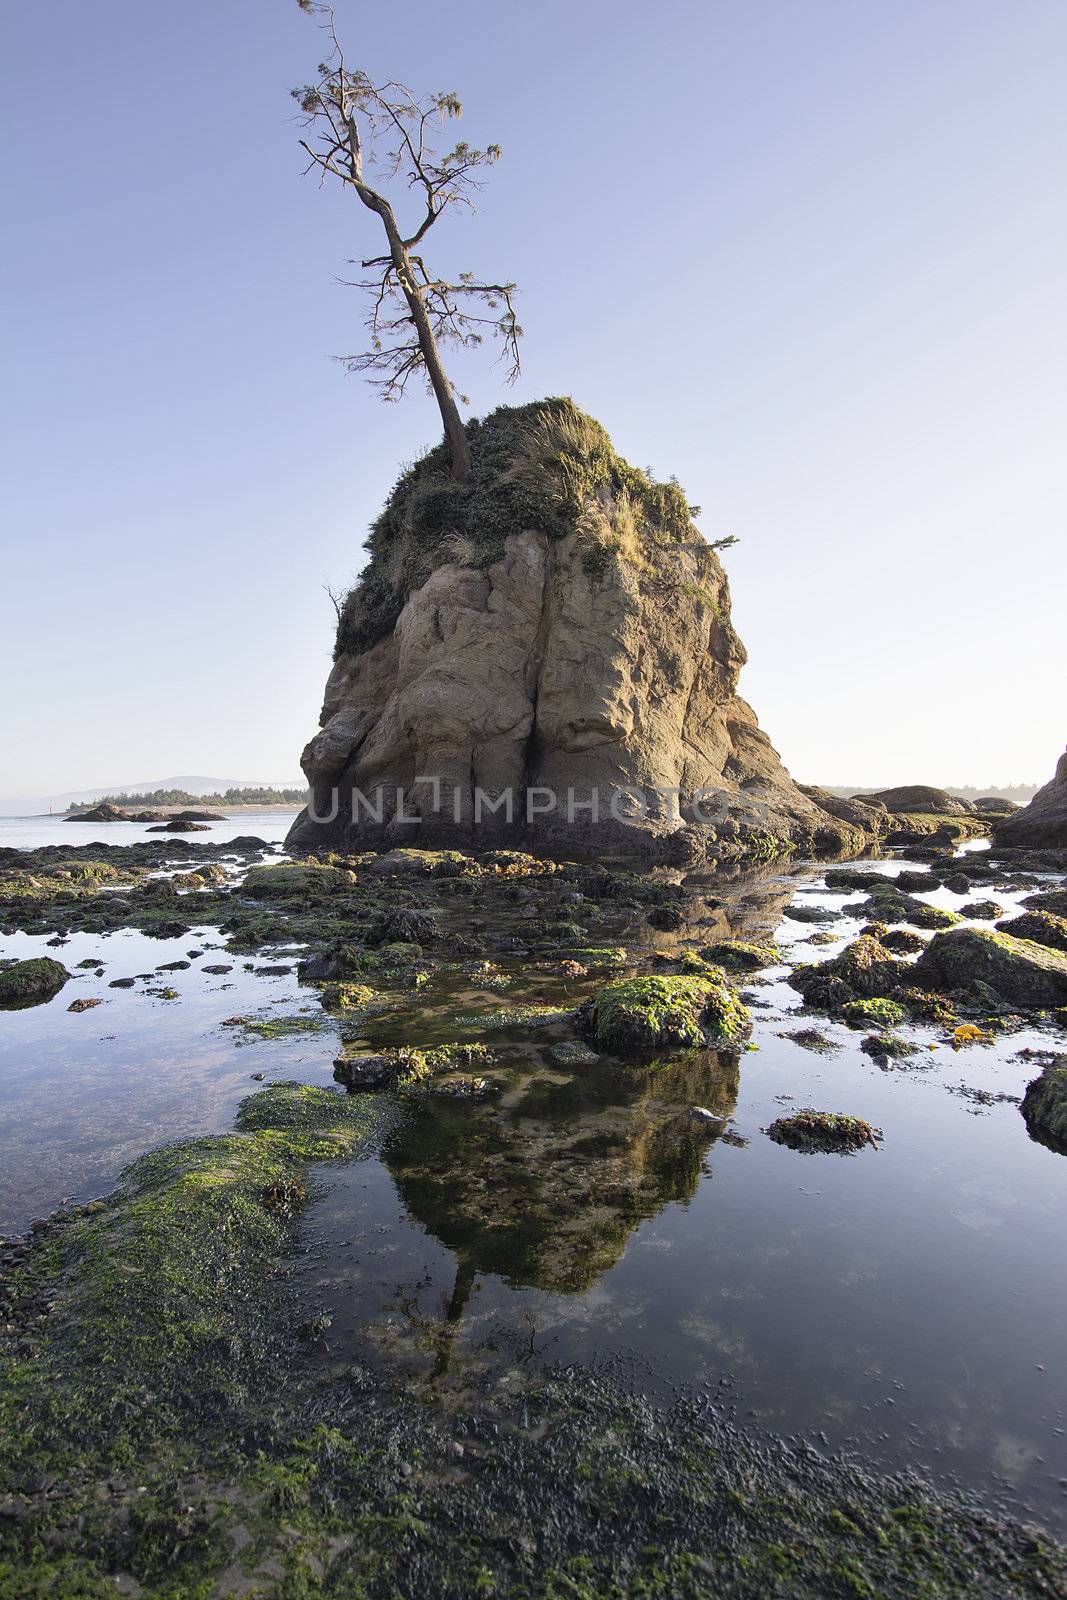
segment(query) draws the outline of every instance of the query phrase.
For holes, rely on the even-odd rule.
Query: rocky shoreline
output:
[[[216,925],[234,956],[302,944],[302,978],[351,1038],[334,1071],[347,1093],[275,1083],[242,1103],[235,1133],[166,1147],[133,1164],[113,1196],[54,1216],[2,1251],[0,1593],[103,1596],[121,1592],[162,1599],[180,1593],[465,1594],[480,1571],[491,1593],[647,1593],[652,1583],[678,1594],[1057,1595],[1067,1582],[1064,1553],[1039,1534],[970,1509],[927,1482],[874,1476],[857,1462],[742,1431],[699,1396],[658,1407],[606,1372],[543,1371],[519,1397],[484,1392],[461,1414],[438,1420],[358,1361],[322,1369],[314,1314],[286,1289],[285,1263],[323,1162],[354,1159],[372,1148],[397,1104],[497,1095],[508,1078],[491,1044],[452,1041],[365,1054],[360,1023],[382,993],[413,999],[430,974],[475,969],[489,985],[501,960],[540,972],[541,1002],[512,1012],[549,1028],[565,1070],[581,1072],[582,1052],[617,1052],[626,1072],[708,1051],[736,1065],[748,1031],[745,983],[781,953],[737,936],[719,910],[729,873],[693,886],[678,875],[497,852],[407,850],[279,861],[254,838],[214,846],[180,841],[5,853],[0,863],[0,928],[48,935],[48,994],[66,985],[62,943],[74,932],[134,927],[148,935]],[[896,817],[891,829],[926,865],[893,878],[860,860],[825,872],[830,895],[866,894],[867,924],[838,956],[792,967],[808,1013],[856,1025],[888,1062],[917,1048],[902,1022],[952,1044],[1035,1025],[1048,1031],[1048,1058],[1021,1108],[1033,1135],[1060,1147],[1067,984],[1063,892],[1047,885],[1067,868],[1063,850],[956,852],[970,818]],[[815,1160],[862,1159],[879,1131],[833,1107],[812,1107],[765,1131]],[[670,1121],[672,1150],[691,1150],[695,1183],[702,1149],[725,1125],[714,1102]],[[944,882],[991,909],[988,928],[967,927],[917,894]],[[33,1004],[13,961],[0,972],[11,1005]],[[1009,889],[1032,902],[1021,917],[998,917],[995,896]],[[704,926],[707,944],[672,943],[671,928]]]

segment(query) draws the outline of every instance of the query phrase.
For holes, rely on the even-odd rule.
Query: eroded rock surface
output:
[[[876,808],[835,806],[834,816],[793,782],[736,686],[746,653],[731,623],[729,586],[718,557],[692,524],[676,486],[654,485],[616,457],[603,430],[567,403],[554,402],[493,416],[471,435],[479,481],[462,503],[422,463],[399,484],[372,540],[373,558],[346,606],[318,731],[302,755],[315,803],[293,824],[292,848],[530,840],[542,851],[619,848],[681,859],[779,851],[791,842],[806,850],[854,849],[881,826]],[[507,423],[513,459],[504,465],[484,439]],[[441,523],[465,517],[464,532],[442,537]],[[431,557],[413,549],[414,530],[433,547]]]
[[[1012,846],[1067,845],[1067,749],[1059,758],[1054,776],[1050,782],[1041,788],[1026,807],[1017,811],[996,825],[995,836],[999,844]]]

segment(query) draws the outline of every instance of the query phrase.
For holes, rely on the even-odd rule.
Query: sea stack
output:
[[[473,481],[457,484],[441,446],[401,477],[370,534],[368,563],[343,607],[320,722],[301,759],[314,799],[289,832],[290,850],[426,847],[526,847],[565,856],[620,852],[676,862],[857,849],[876,825],[876,814],[860,804],[832,816],[795,784],[736,686],[747,654],[731,623],[729,586],[717,553],[699,532],[679,485],[654,481],[618,457],[605,430],[567,399],[497,410],[468,428],[474,464]]]

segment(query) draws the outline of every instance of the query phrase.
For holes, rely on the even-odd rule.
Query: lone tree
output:
[[[473,193],[481,188],[480,171],[496,162],[502,152],[497,144],[478,150],[461,141],[442,155],[430,143],[447,122],[461,116],[462,107],[454,92],[417,97],[403,84],[391,81],[377,86],[363,69],[350,70],[337,36],[334,9],[315,0],[298,0],[301,10],[321,17],[333,49],[330,60],[320,65],[318,82],[291,91],[304,113],[306,134],[300,143],[321,176],[339,179],[381,220],[388,253],[360,261],[363,270],[374,274],[351,284],[373,295],[367,319],[371,347],[359,354],[340,358],[349,370],[366,374],[387,401],[400,399],[412,374],[423,370],[440,408],[454,479],[463,483],[471,477],[470,448],[456,402],[456,395],[441,358],[442,344],[468,348],[482,344],[487,333],[501,339],[509,384],[519,375],[519,327],[513,301],[515,283],[485,283],[464,272],[453,282],[433,276],[418,248],[445,211],[458,205],[473,209]],[[404,233],[383,187],[413,189],[423,206],[415,227]]]

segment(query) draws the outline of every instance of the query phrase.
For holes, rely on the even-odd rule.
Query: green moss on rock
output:
[[[777,1119],[767,1130],[769,1137],[776,1142],[804,1152],[853,1153],[869,1145],[876,1148],[881,1132],[862,1119],[839,1113],[820,1112],[810,1108],[805,1108],[792,1115]]]
[[[1067,954],[1034,942],[989,929],[958,928],[935,936],[912,969],[916,982],[949,992],[971,988],[979,981],[1009,1003],[1027,1008],[1051,1008],[1067,1004]]]
[[[61,963],[50,958],[40,957],[18,962],[0,972],[0,1007],[11,1009],[43,1003],[58,994],[71,975]]]
[[[906,1020],[908,1014],[904,1006],[892,1000],[882,998],[874,999],[858,1000],[846,1003],[841,1009],[842,1018],[851,1027],[859,1029],[874,1027],[889,1030],[899,1025]]]
[[[1067,1153],[1067,1058],[1061,1058],[1047,1066],[1027,1087],[1020,1109],[1032,1136],[1058,1150]]]
[[[779,950],[774,945],[759,945],[736,940],[726,940],[707,946],[699,952],[701,957],[729,971],[753,971],[777,964],[781,958]]]
[[[579,1022],[599,1045],[611,1049],[697,1048],[708,1045],[740,1043],[750,1032],[749,1014],[738,997],[721,978],[680,975],[659,977],[638,977],[609,984],[578,1012]]]

